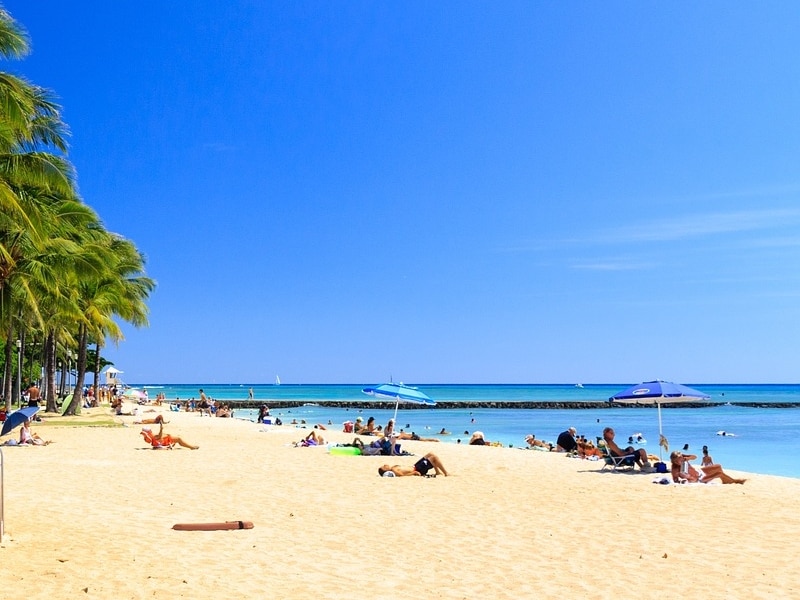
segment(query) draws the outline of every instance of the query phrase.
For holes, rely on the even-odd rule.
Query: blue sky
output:
[[[4,0],[4,7],[31,33],[33,54],[2,66],[56,92],[72,132],[70,157],[77,168],[81,195],[110,229],[132,240],[147,256],[147,273],[159,282],[150,304],[150,328],[126,330],[126,341],[107,352],[129,381],[251,383],[280,379],[285,383],[374,383],[393,378],[411,383],[630,382],[656,378],[687,382],[796,382],[800,340],[800,73],[797,3],[579,2],[426,3],[206,1],[179,3]]]

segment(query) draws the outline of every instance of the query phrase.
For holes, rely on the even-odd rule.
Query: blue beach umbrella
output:
[[[435,401],[415,387],[407,386],[402,383],[396,384],[390,383],[381,385],[374,387],[369,387],[362,389],[363,393],[376,397],[383,398],[392,399],[396,401],[394,417],[396,421],[398,407],[400,402],[405,402],[430,406],[436,405]]]
[[[621,391],[609,398],[610,402],[622,404],[656,405],[658,409],[659,437],[659,458],[662,458],[661,452],[662,446],[665,451],[669,451],[668,440],[664,437],[662,428],[661,409],[661,404],[680,403],[708,400],[710,396],[696,389],[684,385],[658,380],[633,385]]]
[[[25,407],[11,413],[7,416],[0,433],[0,437],[9,433],[14,429],[19,426],[25,421],[32,418],[39,410],[39,407]]]

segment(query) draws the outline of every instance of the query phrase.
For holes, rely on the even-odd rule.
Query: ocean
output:
[[[662,429],[672,449],[681,449],[688,443],[690,452],[699,455],[706,444],[713,459],[728,469],[799,478],[800,464],[791,453],[780,450],[780,443],[794,444],[800,433],[800,384],[689,384],[711,397],[712,406],[700,408],[675,407],[661,409]],[[554,441],[560,432],[573,426],[590,440],[600,436],[605,425],[614,427],[621,446],[631,436],[641,434],[646,443],[642,445],[650,454],[660,455],[658,413],[655,408],[554,409],[477,408],[419,408],[401,404],[398,414],[398,427],[425,437],[436,437],[447,443],[466,443],[474,430],[482,431],[487,440],[501,442],[505,446],[524,447],[526,434],[533,434],[539,439]],[[362,393],[361,389],[371,384],[200,384],[130,384],[147,390],[151,398],[162,391],[168,400],[197,398],[201,387],[210,398],[232,403],[247,400],[249,389],[253,389],[255,400],[273,406],[287,400],[302,401],[305,405],[293,408],[275,408],[270,414],[280,417],[285,426],[296,419],[298,429],[319,423],[340,430],[343,422],[373,416],[381,425],[394,415],[395,405],[387,401],[385,409],[345,408],[325,405],[331,401],[375,402],[373,398]],[[558,402],[604,401],[631,384],[506,384],[421,384],[418,388],[437,402]],[[257,410],[235,409],[234,417],[255,421]],[[797,406],[789,408],[773,406],[786,403]],[[437,435],[444,428],[450,435]],[[759,407],[743,406],[757,402]],[[666,463],[669,457],[661,450]]]

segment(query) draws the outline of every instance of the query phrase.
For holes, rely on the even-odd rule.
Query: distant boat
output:
[[[276,375],[275,385],[277,386],[281,385],[281,382],[279,376]]]
[[[577,383],[576,385],[575,383],[575,387],[580,388],[584,388],[584,385],[580,383]]]

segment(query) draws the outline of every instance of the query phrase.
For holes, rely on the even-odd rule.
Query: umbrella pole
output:
[[[394,417],[395,429],[397,426],[397,415],[399,404],[399,402],[400,400],[398,395],[395,408]]]
[[[663,436],[662,424],[661,411],[660,402],[657,402],[658,417],[659,429],[659,461],[663,463],[661,440]]]

